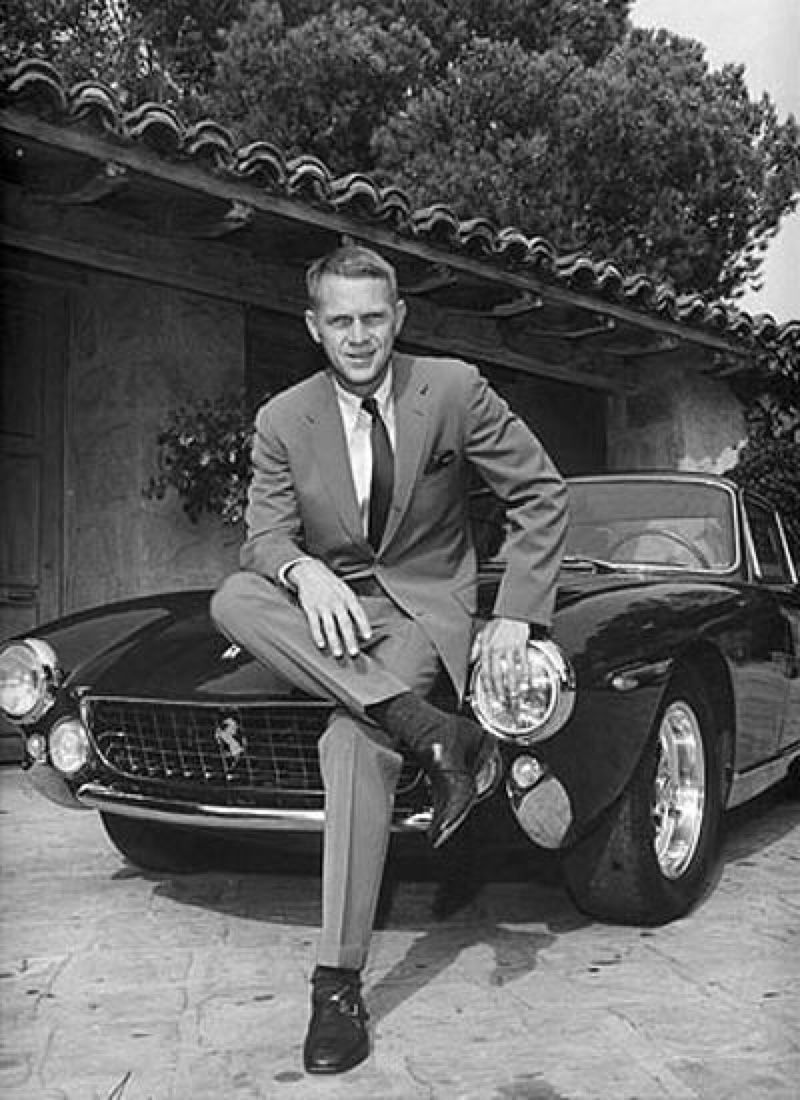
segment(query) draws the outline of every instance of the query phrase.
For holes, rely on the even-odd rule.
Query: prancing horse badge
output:
[[[227,772],[233,771],[241,757],[246,753],[247,741],[245,736],[241,730],[237,719],[231,715],[224,715],[219,718],[214,731],[215,738],[220,748]]]

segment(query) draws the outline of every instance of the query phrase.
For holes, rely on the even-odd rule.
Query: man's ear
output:
[[[398,299],[395,305],[394,335],[397,336],[401,330],[405,322],[407,315],[407,305],[403,299]]]
[[[313,341],[319,344],[322,342],[319,329],[314,311],[310,308],[305,311],[304,317],[306,325]]]

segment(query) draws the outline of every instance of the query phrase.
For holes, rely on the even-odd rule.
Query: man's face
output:
[[[320,281],[317,306],[306,311],[305,319],[312,338],[322,346],[332,370],[343,387],[359,396],[367,396],[377,389],[387,372],[395,339],[405,319],[406,309],[402,300],[392,301],[389,285],[380,277],[331,275],[323,275]]]

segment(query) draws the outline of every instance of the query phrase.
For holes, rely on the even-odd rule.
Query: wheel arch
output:
[[[712,882],[719,849],[722,813],[729,788],[734,709],[733,684],[722,653],[703,639],[673,654],[659,691],[653,726],[625,789],[584,835],[562,853],[562,864],[568,889],[578,908],[594,918],[628,924],[659,925],[682,916],[704,895]],[[654,796],[659,779],[660,727],[673,704],[679,704],[677,713],[686,712],[680,702],[685,701],[699,723],[694,732],[704,742],[705,766],[696,770],[696,778],[709,784],[694,811],[690,802],[685,804],[686,813],[702,813],[698,831],[691,834],[686,865],[678,865],[674,875],[668,873],[662,860],[668,849],[658,850]],[[678,764],[673,776],[683,777],[684,769]],[[677,834],[678,842],[688,846],[690,840]],[[684,720],[679,717],[677,730],[680,736]]]
[[[734,771],[736,713],[734,687],[730,669],[723,655],[718,648],[706,640],[701,640],[688,646],[676,655],[662,694],[662,702],[681,677],[686,677],[707,696],[715,722],[715,737],[717,749],[722,801],[724,807],[727,803]]]

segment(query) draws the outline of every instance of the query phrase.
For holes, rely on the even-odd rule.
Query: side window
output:
[[[777,524],[771,511],[753,499],[746,499],[745,507],[749,528],[752,536],[757,562],[762,577],[766,582],[791,583],[791,572]]]

